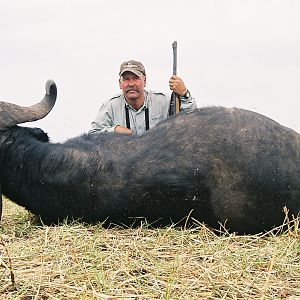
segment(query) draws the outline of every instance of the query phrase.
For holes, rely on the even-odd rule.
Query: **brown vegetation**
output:
[[[245,236],[229,234],[223,229],[221,234],[216,234],[201,224],[189,229],[181,229],[173,227],[154,229],[144,223],[137,229],[103,228],[101,224],[91,225],[78,223],[64,224],[57,226],[45,226],[38,223],[31,214],[4,198],[4,207],[3,218],[0,225],[0,299],[119,299],[300,299],[300,235],[298,219],[290,221],[286,229],[280,228],[264,234]]]

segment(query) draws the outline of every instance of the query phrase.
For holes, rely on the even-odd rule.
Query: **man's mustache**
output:
[[[134,91],[139,92],[139,90],[134,88],[127,88],[125,91],[125,93],[127,93],[131,91]]]

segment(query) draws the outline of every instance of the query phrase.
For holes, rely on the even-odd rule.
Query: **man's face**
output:
[[[140,97],[144,92],[144,88],[146,84],[146,78],[144,75],[138,76],[133,73],[129,72],[124,72],[126,73],[123,73],[119,80],[119,85],[122,90],[124,94],[126,99],[134,100]]]

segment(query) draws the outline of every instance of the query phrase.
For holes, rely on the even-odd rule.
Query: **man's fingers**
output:
[[[184,94],[186,90],[185,84],[184,83],[182,79],[176,75],[172,75],[169,81],[169,85],[170,89],[180,96]]]
[[[119,125],[117,126],[116,126],[114,131],[118,133],[126,134],[130,135],[134,135],[133,134],[132,130],[131,130],[126,127]]]

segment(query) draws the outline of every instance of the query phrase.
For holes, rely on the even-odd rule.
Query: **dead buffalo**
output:
[[[85,134],[62,143],[49,143],[48,137],[41,129],[21,127],[16,124],[37,120],[44,117],[53,107],[56,97],[56,87],[54,81],[48,81],[46,85],[46,95],[40,103],[27,108],[3,102],[0,105],[0,162],[2,194],[39,216],[47,223],[56,222],[65,218],[72,219],[80,219],[87,222],[102,221],[118,224],[131,224],[143,217],[154,226],[184,222],[188,215],[215,228],[224,223],[229,230],[244,233],[255,233],[270,229],[274,226],[282,224],[284,217],[283,209],[286,205],[291,215],[297,215],[300,208],[300,135],[294,131],[281,125],[262,115],[242,109],[217,107],[204,108],[189,114],[183,114],[170,118],[140,137],[105,133],[89,135]]]

